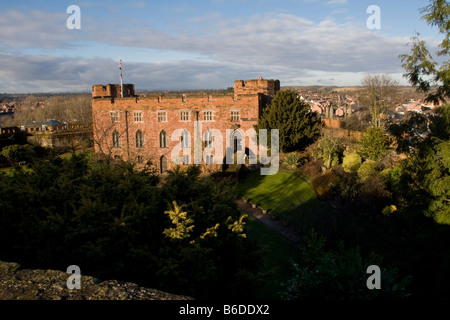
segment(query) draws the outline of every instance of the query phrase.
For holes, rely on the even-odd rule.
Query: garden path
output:
[[[260,221],[292,242],[297,243],[301,241],[302,237],[296,231],[292,226],[285,225],[282,221],[269,214],[264,214],[262,210],[259,207],[253,208],[250,202],[246,202],[241,198],[237,198],[236,202],[239,208],[248,214],[251,215]]]

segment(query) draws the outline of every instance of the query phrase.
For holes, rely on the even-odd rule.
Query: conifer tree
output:
[[[437,108],[435,116],[431,117],[430,130],[430,135],[416,144],[417,151],[411,154],[406,160],[401,163],[401,173],[399,192],[405,203],[405,211],[421,210],[440,224],[450,224],[450,179],[449,175],[450,169],[450,143],[448,139],[450,131],[450,114],[448,100],[450,96],[450,62],[448,58],[450,51],[450,4],[444,0],[431,0],[428,6],[421,9],[422,17],[430,26],[438,28],[440,33],[444,38],[439,45],[439,51],[435,53],[442,59],[440,65],[430,53],[424,40],[420,40],[419,34],[412,38],[413,42],[410,55],[406,54],[401,55],[402,65],[406,72],[405,76],[412,85],[417,86],[419,91],[426,93],[426,100],[435,104],[444,103],[441,107]]]
[[[388,146],[388,139],[385,133],[385,130],[381,128],[369,127],[366,131],[361,138],[359,142],[361,146],[359,153],[362,157],[366,159],[370,159],[375,161],[379,160],[383,157],[387,150]]]
[[[267,129],[270,135],[270,129],[279,129],[279,135],[280,151],[285,152],[301,150],[313,142],[319,136],[321,123],[320,118],[316,112],[311,112],[309,105],[298,98],[296,92],[292,90],[283,90],[277,92],[270,105],[265,108],[256,128],[257,133],[259,129]]]
[[[418,90],[427,94],[426,100],[436,104],[447,101],[450,94],[450,66],[449,61],[444,59],[450,54],[450,4],[445,0],[432,0],[428,6],[421,9],[422,17],[429,25],[438,27],[439,31],[444,37],[443,41],[439,45],[439,51],[435,54],[445,60],[439,65],[428,49],[425,41],[420,39],[418,32],[412,39],[411,55],[405,54],[400,55],[402,65],[406,72],[405,76],[412,85],[418,87]]]

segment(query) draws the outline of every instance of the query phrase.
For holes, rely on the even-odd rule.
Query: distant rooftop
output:
[[[24,124],[24,126],[40,126],[45,125],[49,126],[56,125],[63,125],[63,123],[52,119],[49,120],[40,122],[32,122]]]

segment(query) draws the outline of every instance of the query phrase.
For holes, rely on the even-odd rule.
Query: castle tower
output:
[[[121,88],[120,84],[110,84],[106,85],[93,85],[92,88],[92,98],[120,98],[121,96]],[[135,96],[134,84],[123,84],[123,97],[131,97]]]
[[[280,81],[271,79],[264,79],[260,76],[258,79],[250,80],[238,80],[234,81],[234,99],[236,100],[240,99],[245,96],[258,95],[260,96],[260,102],[259,115],[261,115],[263,110],[272,100],[275,95],[280,89]]]
[[[276,93],[276,92],[280,90],[280,81],[271,79],[270,80],[259,77],[258,79],[252,80],[238,80],[234,81],[234,91],[235,99],[239,99],[239,96],[246,95],[252,95],[260,93],[269,96],[273,97]]]

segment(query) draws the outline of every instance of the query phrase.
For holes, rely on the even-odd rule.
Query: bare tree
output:
[[[92,121],[92,116],[91,95],[89,94],[79,94],[67,100],[65,104],[66,110],[66,120],[82,123],[88,126]]]
[[[20,125],[26,123],[35,121],[37,122],[52,119],[63,122],[63,121],[81,123],[86,127],[91,125],[92,119],[92,115],[91,98],[90,94],[82,93],[83,94],[67,95],[58,95],[45,98],[38,98],[31,95],[22,100],[16,107],[15,114],[14,116],[16,125]],[[39,102],[43,102],[43,104],[39,104]]]
[[[360,97],[361,101],[368,107],[372,116],[374,127],[381,127],[381,118],[386,115],[388,110],[395,105],[395,97],[398,90],[398,82],[395,80],[388,74],[367,74],[362,81],[362,85],[364,88]]]
[[[100,124],[101,115],[96,116],[98,117],[93,116],[93,141],[96,148],[95,152],[99,154],[102,159],[106,160],[107,163],[111,162],[113,150],[113,143],[112,134],[115,127],[113,121],[106,126]]]
[[[31,94],[24,99],[16,104],[16,106],[14,114],[14,123],[17,127],[21,125],[29,122],[36,121],[34,109],[37,104],[39,101],[39,99]]]

